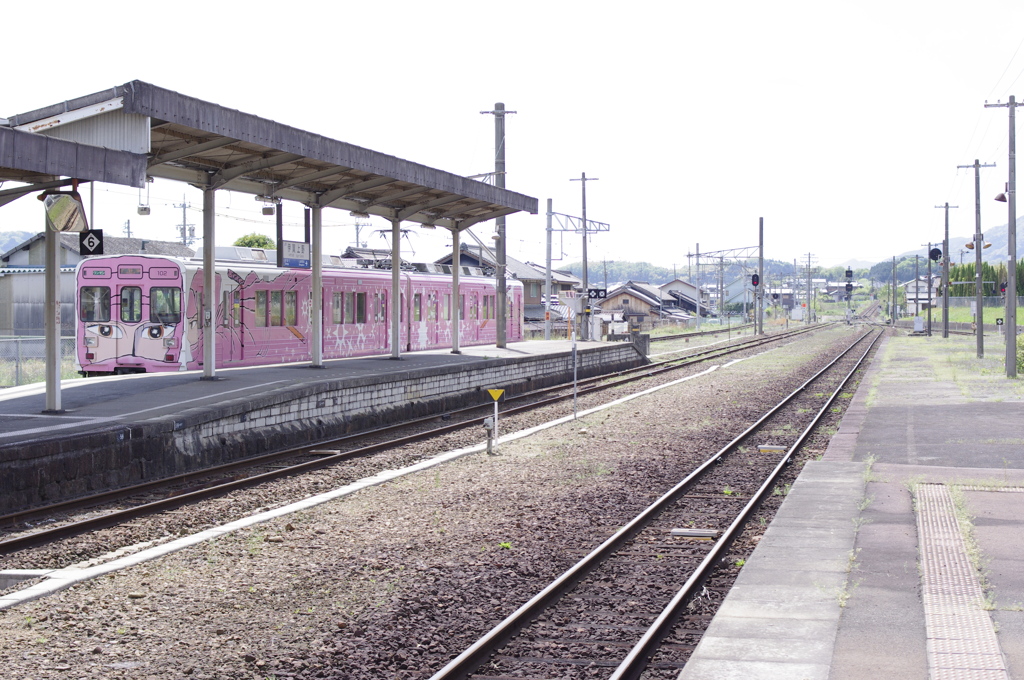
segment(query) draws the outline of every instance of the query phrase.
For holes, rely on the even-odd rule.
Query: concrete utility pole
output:
[[[764,333],[763,325],[764,309],[764,292],[766,284],[764,276],[763,235],[763,217],[759,217],[759,247],[758,268],[759,284],[755,289],[755,307],[757,318],[755,325],[755,333],[763,335]]]
[[[927,272],[928,285],[927,286],[927,336],[931,338],[932,332],[932,268],[932,260],[931,256],[932,244],[928,242],[927,247],[928,250],[926,254],[928,267]]]
[[[811,268],[811,262],[812,254],[808,252],[807,257],[807,308],[806,323],[810,325],[810,320],[812,309],[812,300],[811,293],[812,289]]]
[[[985,108],[996,107],[1009,107],[1009,130],[1008,179],[1005,196],[1008,207],[1008,256],[1005,330],[1006,334],[1005,357],[1005,369],[1007,377],[1016,377],[1016,309],[1017,305],[1016,286],[1016,217],[1015,194],[1015,108],[1024,104],[1016,103],[1014,96],[1010,96],[1007,104],[985,104]]]
[[[182,245],[188,246],[190,241],[189,236],[189,227],[193,227],[195,225],[187,223],[187,219],[186,210],[191,206],[186,202],[184,194],[182,204],[175,204],[173,208],[180,208],[182,211],[182,222],[180,226]]]
[[[496,275],[497,293],[496,297],[497,337],[496,346],[503,349],[506,345],[507,317],[506,260],[506,234],[505,217],[501,216],[495,219],[497,235],[496,262]],[[480,111],[480,113],[494,115],[495,119],[495,186],[499,188],[505,188],[506,171],[505,166],[505,114],[516,114],[516,111],[506,111],[503,103],[497,102],[493,111]]]
[[[700,285],[701,281],[700,270],[700,259],[699,242],[696,246],[696,273],[697,277],[696,292],[696,305],[697,327],[697,331],[700,332],[701,326],[701,292]]]
[[[552,199],[547,199],[546,252],[545,296],[545,340],[550,340],[551,332],[551,278],[552,242]]]
[[[581,181],[582,189],[582,227],[583,233],[582,260],[582,292],[587,301],[583,302],[585,306],[589,306],[588,289],[587,239],[587,218],[586,195],[586,181],[596,181],[600,178],[587,178],[584,171],[579,178],[571,178],[570,181]],[[584,312],[581,324],[581,340],[589,340],[589,316]]]
[[[980,167],[996,167],[995,163],[980,164],[976,158],[973,165],[958,165],[957,168],[974,168],[975,174],[975,209],[976,225],[974,237],[975,265],[976,269],[975,274],[975,304],[976,308],[975,327],[977,350],[977,358],[984,358],[984,332],[982,263],[982,251],[984,247],[983,236],[981,232],[980,201]]]
[[[959,206],[950,206],[947,201],[943,206],[934,206],[938,209],[944,209],[945,213],[945,228],[943,246],[943,272],[942,276],[943,284],[943,338],[948,338],[949,332],[949,289],[950,285],[949,278],[949,208],[955,209]]]
[[[894,328],[896,324],[897,306],[896,288],[897,278],[897,272],[896,259],[894,255],[893,259],[891,297],[892,306],[891,309],[892,313],[891,324]]]

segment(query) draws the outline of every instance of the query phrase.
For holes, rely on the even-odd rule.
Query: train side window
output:
[[[366,298],[367,294],[363,292],[355,294],[356,305],[355,314],[356,318],[355,323],[360,323],[358,324],[366,323]]]
[[[466,294],[459,294],[459,317],[461,321],[466,319]]]
[[[344,323],[349,324],[355,323],[355,293],[351,292],[345,293],[344,318]]]
[[[342,309],[343,293],[339,292],[334,292],[332,296],[332,317],[334,325],[341,324],[343,320]]]
[[[427,308],[427,320],[433,322],[437,320],[437,297],[436,293],[431,293],[428,295]]]
[[[255,296],[255,310],[254,308],[255,324],[258,327],[265,327],[267,324],[267,291],[263,290],[257,290]]]
[[[222,291],[222,297],[219,314],[220,325],[224,327],[229,326],[229,316],[228,312],[230,305],[230,295],[229,291]]]
[[[284,294],[284,325],[289,326],[295,326],[297,322],[297,291],[286,291]]]
[[[443,319],[447,321],[451,319],[451,294],[445,294],[444,298],[443,311]]]
[[[282,326],[282,291],[270,291],[270,307],[269,314],[271,326]]]
[[[375,309],[375,321],[381,323],[386,322],[387,316],[386,294],[382,293],[377,293],[374,295]]]
[[[80,313],[82,322],[105,322],[110,321],[110,288],[105,286],[85,286],[80,289]]]
[[[130,286],[121,289],[120,296],[120,319],[124,322],[136,323],[142,320],[142,293],[140,287]]]
[[[490,296],[484,295],[483,298],[483,310],[481,318],[485,320],[491,318],[490,314],[490,310],[489,306]]]
[[[416,322],[421,321],[422,313],[421,307],[422,303],[422,293],[415,293],[413,297],[412,321]]]

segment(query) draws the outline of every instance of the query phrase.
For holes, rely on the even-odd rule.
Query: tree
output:
[[[265,235],[259,234],[254,232],[243,236],[237,239],[233,244],[233,246],[269,249],[276,249],[276,244],[273,239]]]

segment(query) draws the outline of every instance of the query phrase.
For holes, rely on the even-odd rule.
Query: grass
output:
[[[19,367],[15,360],[7,359],[0,359],[0,387],[12,387],[21,384],[27,384],[39,382],[45,382],[45,362],[40,359],[25,359],[20,362],[20,376]],[[61,362],[61,380],[81,377],[75,369],[72,358],[66,357]]]

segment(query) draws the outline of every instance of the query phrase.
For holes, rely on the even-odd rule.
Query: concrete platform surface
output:
[[[239,368],[218,369],[215,381],[201,381],[201,371],[145,374],[66,380],[62,382],[61,399],[65,414],[44,416],[45,386],[41,383],[0,390],[0,441],[13,442],[59,432],[70,436],[100,427],[174,415],[184,410],[213,406],[226,400],[256,395],[267,390],[325,380],[393,375],[417,369],[445,366],[462,366],[490,359],[563,353],[571,350],[571,342],[565,340],[516,342],[500,349],[493,345],[463,347],[460,354],[452,354],[449,349],[404,353],[399,360],[392,360],[390,355],[328,360],[322,369],[313,369],[308,362]],[[577,342],[577,349],[582,350],[607,345],[600,342]]]
[[[987,339],[989,357],[977,358],[974,337],[896,337],[885,340],[853,399],[840,428],[821,460],[807,463],[682,673],[679,680],[768,679],[834,680],[892,678],[1024,678],[1024,453],[1024,381],[1004,377],[1002,345]]]

